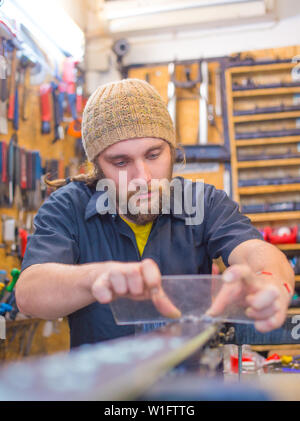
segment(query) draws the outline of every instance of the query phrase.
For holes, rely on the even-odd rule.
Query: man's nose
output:
[[[151,173],[149,168],[147,164],[143,160],[139,160],[141,161],[136,162],[134,174],[134,178],[137,179],[138,179],[145,181],[148,185],[151,181]]]

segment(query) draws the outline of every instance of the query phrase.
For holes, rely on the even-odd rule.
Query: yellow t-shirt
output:
[[[129,221],[125,219],[121,216],[121,217],[130,227],[134,233],[135,235],[137,246],[141,257],[142,255],[145,247],[148,240],[153,223],[154,222],[150,222],[144,225],[139,225]]]

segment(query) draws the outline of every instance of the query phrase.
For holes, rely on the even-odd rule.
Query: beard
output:
[[[159,186],[152,189],[149,185],[147,188],[143,185],[142,189],[137,186],[137,191],[127,191],[127,197],[124,210],[124,195],[119,191],[116,196],[116,203],[119,214],[138,225],[146,225],[147,223],[154,222],[160,214],[169,212],[170,194],[170,189],[168,183],[164,184],[164,180],[171,183],[173,171],[173,162],[172,162],[168,171],[167,177],[162,180],[156,180],[159,182]],[[96,165],[98,180],[104,179],[106,177],[100,166],[95,164]],[[139,198],[138,194],[144,194],[151,193],[151,196],[146,198]],[[122,207],[120,202],[120,198],[122,202]],[[139,193],[140,189],[141,193]]]
[[[127,218],[131,221],[139,225],[144,225],[151,222],[155,221],[160,214],[166,209],[166,205],[164,205],[169,203],[169,192],[161,187],[157,190],[153,190],[149,189],[147,193],[151,193],[150,197],[146,199],[135,199],[137,192],[128,192],[127,212],[122,214],[123,216]],[[137,206],[133,206],[136,210],[132,213],[130,204],[133,198]],[[117,205],[119,209],[119,204],[117,201]]]

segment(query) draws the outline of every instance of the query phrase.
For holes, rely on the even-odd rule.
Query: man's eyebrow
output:
[[[161,145],[154,146],[150,148],[146,151],[146,154],[153,151],[158,149],[162,149],[163,148],[163,144],[159,144]]]
[[[117,155],[111,154],[107,154],[105,157],[106,160],[110,160],[111,161],[119,159],[130,159],[130,156],[127,154],[115,154]],[[149,154],[148,153],[158,149],[162,149],[164,145],[162,144],[159,145],[150,147],[150,148],[146,150],[145,154]]]
[[[106,160],[111,160],[122,159],[129,158],[129,155],[123,154],[113,155],[107,154],[105,157]]]

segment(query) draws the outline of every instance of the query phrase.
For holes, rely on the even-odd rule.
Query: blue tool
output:
[[[3,316],[8,312],[12,311],[13,307],[9,304],[5,303],[1,303],[0,306],[0,315]]]

